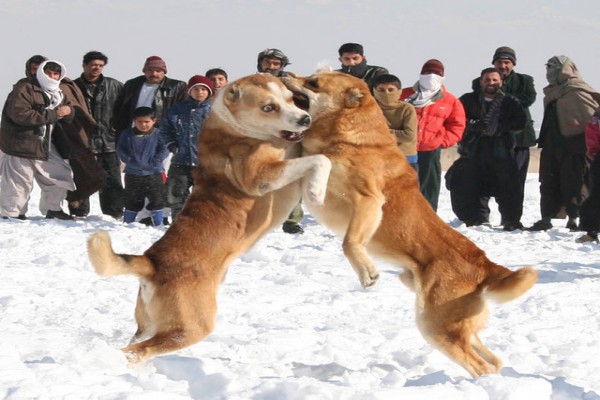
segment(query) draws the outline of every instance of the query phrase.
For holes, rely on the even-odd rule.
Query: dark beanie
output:
[[[420,75],[431,74],[433,73],[442,77],[444,76],[444,66],[441,61],[440,61],[436,59],[429,59],[423,66]]]
[[[157,56],[152,56],[147,58],[143,68],[143,72],[145,72],[147,68],[155,68],[162,69],[165,73],[166,75],[167,71],[167,67],[166,64],[163,59]]]
[[[213,84],[211,80],[204,76],[200,75],[194,75],[189,79],[187,89],[188,87],[188,92],[193,87],[198,85],[202,85],[208,89],[211,96],[213,95]]]
[[[505,46],[501,47],[499,47],[495,52],[493,57],[492,64],[493,64],[499,59],[509,59],[516,67],[516,54],[515,52],[512,48]]]

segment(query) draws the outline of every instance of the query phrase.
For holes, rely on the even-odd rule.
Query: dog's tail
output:
[[[90,236],[87,243],[89,260],[98,274],[102,276],[108,276],[128,274],[140,277],[150,277],[154,272],[154,267],[149,258],[144,255],[138,255],[116,254],[112,248],[110,236],[106,231],[98,231]]]
[[[533,268],[529,267],[522,268],[516,271],[512,271],[504,267],[494,264],[493,270],[488,276],[486,280],[486,297],[496,302],[501,303],[510,301],[522,295],[534,285],[537,280],[537,273]]]

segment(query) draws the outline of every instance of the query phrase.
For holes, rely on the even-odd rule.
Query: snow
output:
[[[198,344],[130,369],[119,348],[126,345],[136,328],[133,316],[138,283],[134,277],[101,278],[95,274],[87,259],[85,240],[97,229],[109,230],[116,252],[141,253],[165,231],[136,224],[127,226],[99,214],[97,196],[92,197],[92,215],[81,221],[45,220],[38,212],[39,189],[34,190],[27,221],[0,220],[0,399],[319,399],[352,400],[425,399],[600,399],[600,244],[574,242],[581,233],[570,233],[558,219],[550,232],[503,232],[498,226],[467,228],[459,223],[450,210],[448,193],[442,188],[439,216],[483,248],[491,259],[512,269],[531,264],[539,273],[539,282],[520,299],[501,305],[492,305],[488,325],[481,335],[483,342],[505,362],[501,374],[474,378],[424,341],[414,323],[414,296],[397,278],[398,270],[389,264],[379,263],[381,278],[374,287],[364,290],[341,251],[340,241],[307,214],[304,235],[289,235],[277,230],[267,235],[252,249],[232,264],[218,296],[219,310],[215,332]],[[536,174],[528,175],[523,223],[528,226],[539,217],[539,194]],[[491,222],[498,225],[499,217],[495,210]]]

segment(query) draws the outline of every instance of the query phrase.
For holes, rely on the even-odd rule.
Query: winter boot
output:
[[[126,223],[131,223],[135,222],[136,217],[138,213],[134,211],[126,210],[125,209],[123,216],[123,222]]]
[[[162,226],[163,226],[163,211],[162,209],[160,210],[155,210],[151,211],[151,217],[153,226],[157,227]]]

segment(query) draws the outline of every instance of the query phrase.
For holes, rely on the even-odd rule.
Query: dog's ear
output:
[[[319,66],[318,64],[316,71],[314,72],[315,74],[323,72],[333,72],[333,68],[329,65],[325,64],[320,64]]]
[[[228,86],[224,98],[227,103],[232,103],[236,101],[240,98],[241,94],[241,89],[238,85],[234,84]]]
[[[346,108],[353,108],[361,106],[364,98],[364,94],[361,89],[357,87],[354,87],[347,90],[345,98],[345,104]]]

